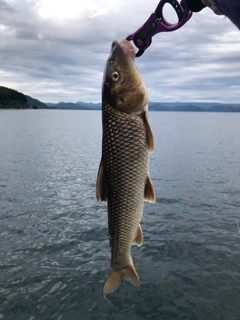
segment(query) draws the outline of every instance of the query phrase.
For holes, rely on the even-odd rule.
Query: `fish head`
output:
[[[114,108],[127,113],[141,114],[147,107],[148,99],[147,90],[139,72],[135,64],[135,50],[129,41],[123,39],[119,41],[113,41],[109,57],[107,61],[103,78],[102,93],[102,104],[108,104]]]

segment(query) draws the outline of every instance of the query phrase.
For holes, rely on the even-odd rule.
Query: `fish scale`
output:
[[[108,215],[109,229],[110,245],[112,253],[112,265],[117,271],[127,267],[130,261],[130,248],[142,215],[144,188],[146,179],[148,172],[148,155],[146,133],[144,123],[141,117],[125,113],[114,109],[108,105],[103,106],[103,141],[102,160],[105,171],[108,188]]]

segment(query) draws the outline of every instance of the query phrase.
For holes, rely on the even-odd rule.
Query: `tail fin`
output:
[[[132,261],[131,261],[130,265],[126,268],[119,271],[116,271],[112,268],[110,268],[110,271],[104,285],[103,290],[103,295],[109,294],[114,292],[115,291],[116,291],[121,284],[122,279],[124,279],[132,284],[136,286],[140,286],[140,281]]]
[[[136,286],[138,286],[140,285],[140,281],[137,273],[134,266],[133,262],[132,260],[128,268],[124,269],[123,270],[123,278],[127,281]]]

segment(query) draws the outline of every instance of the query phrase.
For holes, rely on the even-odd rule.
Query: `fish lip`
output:
[[[129,56],[134,60],[135,58],[135,49],[131,43],[128,40],[124,39],[119,40],[121,41],[114,40],[116,41],[113,41],[112,45],[112,49],[113,51],[114,47],[120,47],[123,52]]]

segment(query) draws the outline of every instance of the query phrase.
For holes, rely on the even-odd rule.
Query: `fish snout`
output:
[[[134,61],[135,57],[135,49],[131,43],[127,40],[126,39],[122,39],[119,41],[116,40],[112,42],[112,51],[115,50],[120,50],[126,54],[126,55],[131,57]]]

